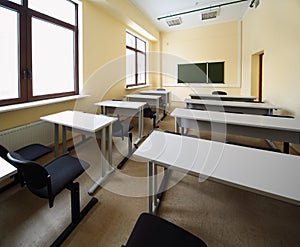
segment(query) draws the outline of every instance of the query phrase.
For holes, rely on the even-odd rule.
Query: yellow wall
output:
[[[139,17],[141,18],[141,22],[145,27],[145,21],[138,15],[134,15],[132,7],[127,1],[123,1],[118,5],[118,0],[106,2],[84,1],[83,8],[84,24],[83,22],[84,38],[83,46],[84,56],[83,64],[84,74],[84,86],[83,91],[91,97],[76,103],[75,109],[92,112],[96,112],[97,108],[93,106],[93,103],[107,99],[121,99],[125,95],[133,92],[138,89],[125,89],[126,70],[126,30],[129,30],[145,39],[141,34],[127,25],[128,23],[132,24],[131,16],[126,16],[130,14],[136,19]],[[150,51],[157,51],[159,48],[159,41],[147,40],[149,45],[148,46]],[[150,71],[157,66],[157,57],[149,60]],[[159,32],[153,32],[151,24],[148,31],[155,39],[159,40]],[[154,86],[158,85],[157,77],[149,75],[150,83]]]
[[[225,85],[223,85],[218,89],[226,91],[231,94],[240,94],[238,68],[238,62],[239,48],[238,41],[240,37],[239,34],[239,22],[228,22],[226,23],[206,26],[190,29],[163,33],[161,42],[163,56],[162,62],[163,84],[177,84],[177,63],[202,62],[212,62],[225,61],[225,69],[224,73]],[[187,97],[189,93],[209,93],[217,88],[206,85],[197,86],[192,84],[192,87],[183,87],[181,86],[169,87],[174,92],[173,99],[182,100]]]
[[[282,108],[282,112],[286,114],[300,115],[300,102],[299,98],[300,86],[299,80],[300,54],[300,17],[299,13],[300,7],[300,0],[287,0],[283,1],[277,0],[263,0],[257,9],[249,9],[246,15],[243,19],[243,31],[242,38],[243,42],[242,58],[242,82],[243,80],[242,92],[246,94],[251,91],[251,59],[252,55],[260,51],[264,51],[264,84],[263,86],[264,100]]]

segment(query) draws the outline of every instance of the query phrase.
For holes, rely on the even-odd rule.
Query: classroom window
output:
[[[126,32],[126,87],[136,86],[141,85],[145,85],[146,83],[146,65],[147,67],[146,58],[146,41],[143,40],[128,32]]]
[[[78,5],[74,2],[70,0],[46,0],[42,1],[38,0],[8,1],[0,0],[0,72],[2,76],[0,82],[0,105],[7,105],[60,97],[74,95],[78,94],[79,90],[78,61]]]

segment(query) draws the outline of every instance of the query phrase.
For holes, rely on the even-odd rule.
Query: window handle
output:
[[[23,79],[26,80],[27,80],[28,76],[27,73],[27,69],[24,69],[23,72]]]
[[[28,69],[24,69],[23,72],[23,79],[25,80],[29,79],[30,81],[32,78],[32,74],[30,70]]]

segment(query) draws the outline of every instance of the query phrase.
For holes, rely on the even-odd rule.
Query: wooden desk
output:
[[[162,117],[159,117],[159,101],[161,97],[162,96],[157,95],[153,95],[135,94],[128,94],[130,95],[126,95],[125,97],[127,101],[143,102],[147,102],[150,106],[152,106],[156,108],[157,119],[156,119],[158,123],[159,119],[160,121]]]
[[[164,117],[166,116],[166,112],[168,108],[170,105],[170,99],[171,91],[165,90],[143,90],[138,92],[141,94],[150,95],[157,95],[161,96],[163,102],[164,108]]]
[[[300,144],[300,123],[299,119],[276,117],[256,115],[239,114],[209,111],[203,111],[188,109],[176,108],[171,114],[175,119],[175,131],[180,133],[179,129],[181,126],[181,133],[184,133],[184,128],[190,128],[194,129],[212,131],[228,134],[239,135],[260,138],[285,142],[284,152],[288,153],[288,143]]]
[[[243,102],[232,101],[210,100],[188,99],[183,100],[186,104],[186,108],[191,109],[205,110],[212,111],[230,112],[235,113],[253,114],[260,115],[271,115],[273,114],[273,110],[275,110],[279,109],[279,108],[269,103],[265,103]]]
[[[191,99],[195,99],[210,100],[214,100],[231,101],[249,102],[256,100],[255,99],[257,98],[253,96],[244,96],[226,95],[220,95],[202,94],[190,94]]]
[[[300,170],[300,156],[289,155],[285,154],[227,144],[184,136],[165,133],[157,131],[153,131],[134,153],[135,158],[140,158],[148,163],[148,206],[149,212],[155,213],[160,201],[157,199],[156,170],[157,165],[176,170],[193,175],[199,176],[199,181],[210,179],[228,184],[252,191],[299,204],[300,200],[300,182],[299,178]]]
[[[89,190],[89,194],[92,194],[99,186],[104,180],[114,169],[110,169],[112,162],[112,123],[118,119],[106,116],[87,113],[76,111],[65,111],[61,112],[42,117],[40,119],[54,124],[55,128],[55,155],[58,156],[59,129],[59,125],[63,126],[62,127],[62,131],[63,153],[67,152],[66,151],[66,134],[67,128],[72,128],[72,131],[78,132],[88,136],[92,136],[99,140],[101,138],[101,150],[102,154],[101,159],[101,165],[102,171],[101,176]],[[106,164],[106,132],[108,132],[108,138],[107,142],[108,148],[108,155],[107,159],[109,164]]]
[[[147,103],[143,102],[139,102],[121,101],[113,101],[107,100],[109,101],[104,101],[96,103],[95,104],[96,106],[100,106],[101,108],[101,113],[106,115],[109,113],[115,116],[120,115],[132,117],[138,115],[138,137],[136,141],[135,140],[135,144],[138,144],[140,142],[144,135],[144,126],[143,111],[144,105]]]
[[[0,182],[4,180],[17,173],[17,169],[12,165],[8,162],[2,158],[0,156]]]

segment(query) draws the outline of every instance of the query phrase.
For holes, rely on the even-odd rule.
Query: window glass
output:
[[[19,42],[18,27],[19,17],[17,12],[4,8],[0,7],[0,55],[0,71],[1,75],[0,86],[0,100],[15,98],[19,97],[19,52],[18,40]]]
[[[146,52],[146,43],[143,41],[139,39],[137,39],[137,50],[139,50],[143,52]]]
[[[32,19],[32,69],[33,91],[33,96],[74,91],[74,58],[73,52],[74,50],[73,31],[48,22],[33,18]]]
[[[7,1],[16,3],[17,4],[21,5],[22,4],[22,0],[7,0]]]
[[[135,83],[135,52],[131,50],[127,49],[126,52],[126,85],[134,85]]]
[[[126,34],[126,45],[131,47],[135,47],[135,37],[129,33],[127,31]]]
[[[140,84],[144,84],[146,82],[145,71],[146,62],[145,59],[145,55],[141,53],[136,54],[138,55],[137,60],[137,66],[138,82],[136,83]]]
[[[46,14],[50,16],[64,21],[69,23],[73,25],[75,25],[75,5],[71,1],[65,0],[28,0],[28,4],[29,8],[40,12]]]

